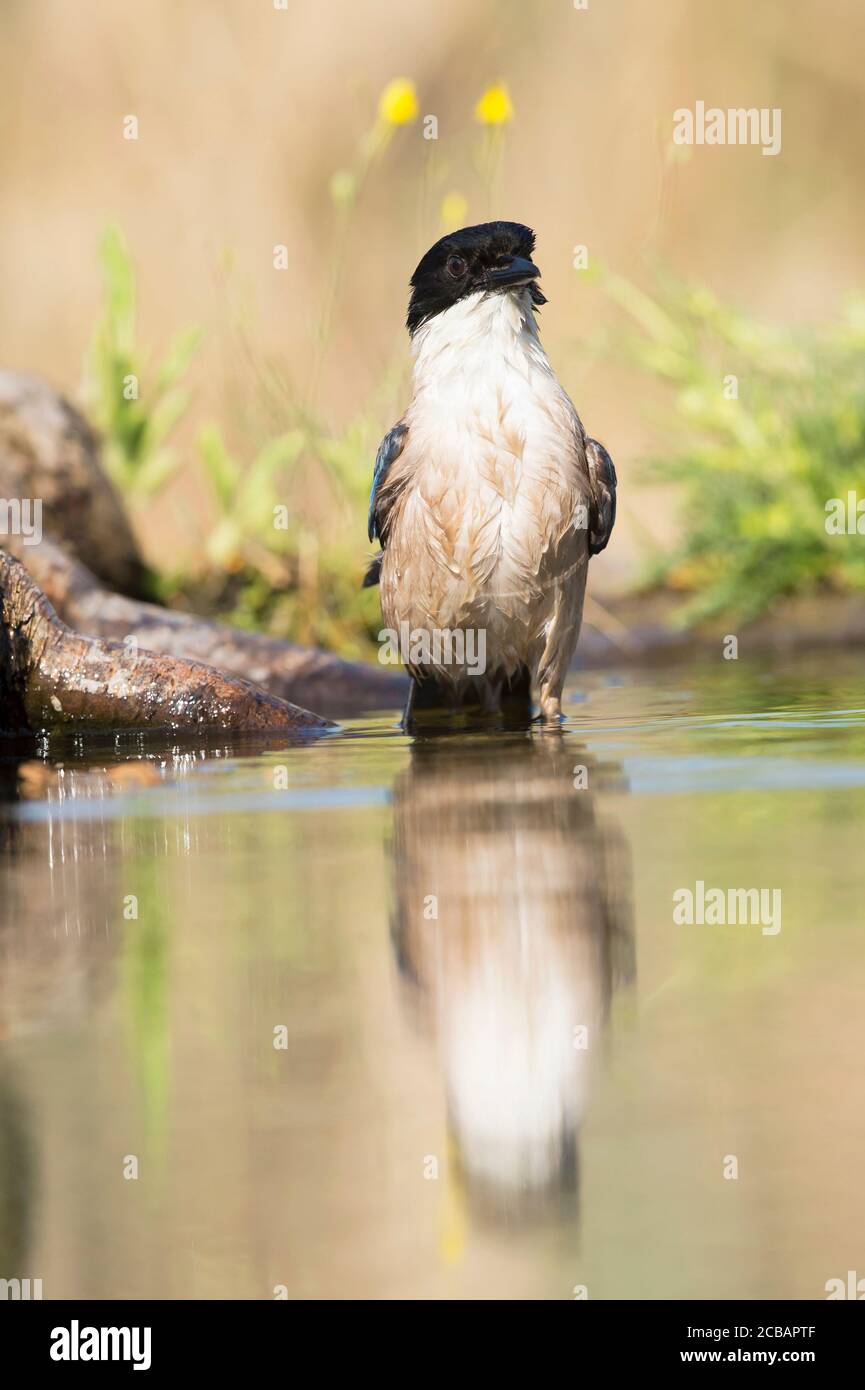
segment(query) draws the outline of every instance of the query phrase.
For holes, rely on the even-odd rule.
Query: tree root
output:
[[[317,732],[328,727],[324,719],[272,695],[245,680],[230,678],[202,663],[136,649],[135,645],[80,636],[60,620],[42,590],[18,561],[0,549],[0,731],[11,734],[51,732],[59,730],[200,729],[210,727],[241,732]]]

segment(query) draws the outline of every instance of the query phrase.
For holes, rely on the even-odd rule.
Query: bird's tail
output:
[[[380,583],[381,566],[383,557],[383,552],[379,552],[370,562],[362,583],[362,588],[372,587]]]

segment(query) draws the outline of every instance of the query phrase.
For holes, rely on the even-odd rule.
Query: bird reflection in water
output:
[[[428,738],[414,743],[410,767],[395,782],[392,859],[395,903],[391,931],[408,1009],[436,1042],[446,1090],[452,1159],[473,1211],[494,1218],[537,1218],[577,1192],[578,1137],[600,1053],[613,989],[632,978],[634,957],[629,892],[629,855],[621,832],[598,815],[596,790],[621,781],[618,769],[593,763],[580,746],[563,735],[503,736],[494,742],[463,736]]]

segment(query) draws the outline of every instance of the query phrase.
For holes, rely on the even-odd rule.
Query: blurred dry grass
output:
[[[385,160],[373,171],[353,224],[332,345],[318,382],[316,408],[329,428],[340,429],[375,398],[383,429],[400,398],[392,364],[408,360],[402,327],[408,278],[420,253],[438,235],[441,194],[458,188],[468,201],[467,221],[505,215],[534,225],[549,303],[542,316],[545,341],[588,426],[614,451],[624,486],[619,541],[596,566],[595,584],[603,589],[632,574],[640,533],[663,536],[671,525],[657,494],[628,489],[628,461],[649,442],[641,401],[616,365],[591,354],[610,309],[572,266],[573,245],[638,282],[654,256],[780,323],[822,318],[863,275],[862,132],[865,128],[864,11],[860,1],[734,0],[720,8],[701,0],[594,0],[581,12],[567,0],[337,1],[276,11],[271,0],[40,0],[5,0],[0,15],[0,168],[2,172],[0,362],[41,372],[74,394],[101,301],[97,249],[107,222],[123,227],[138,270],[141,338],[160,353],[184,324],[201,324],[205,341],[193,364],[194,410],[180,442],[191,454],[198,425],[215,417],[244,458],[282,427],[279,396],[266,398],[256,385],[265,364],[276,363],[288,394],[308,385],[313,334],[333,252],[334,210],[328,187],[333,172],[351,165],[386,81],[403,74],[417,82],[421,113],[438,115],[439,140],[424,141],[420,120],[398,131]],[[776,159],[748,147],[696,149],[685,164],[664,159],[675,108],[707,104],[783,108],[783,149]],[[201,477],[190,470],[140,515],[143,544],[157,565],[200,543]],[[489,205],[475,167],[478,133],[471,111],[486,82],[507,81],[515,109],[495,205]],[[292,269],[274,271],[271,249],[288,245]],[[127,113],[141,121],[137,143],[121,138]],[[358,574],[366,547],[357,535]]]

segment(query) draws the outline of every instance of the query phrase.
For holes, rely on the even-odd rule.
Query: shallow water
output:
[[[0,770],[0,1278],[42,1278],[44,1297],[407,1297],[628,1298],[824,1298],[826,1281],[865,1268],[862,1000],[865,797],[865,688],[861,664],[835,654],[781,669],[740,663],[574,678],[562,734],[458,734],[412,742],[387,712],[302,747],[246,751],[127,742],[121,751],[74,741]],[[780,915],[737,925],[677,924],[673,893],[714,888],[780,890]]]

